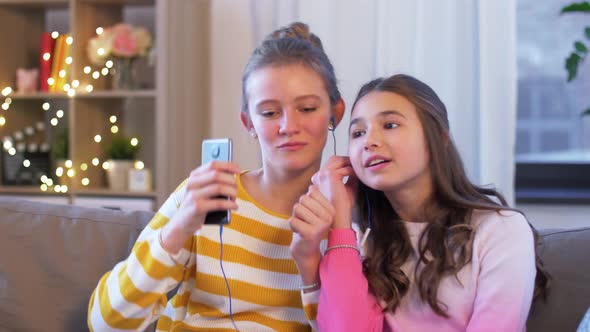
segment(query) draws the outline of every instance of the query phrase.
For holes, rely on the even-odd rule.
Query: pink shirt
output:
[[[442,279],[438,292],[438,300],[446,305],[448,318],[437,315],[428,304],[421,301],[414,283],[414,267],[417,261],[416,250],[419,237],[426,224],[405,222],[415,253],[401,268],[412,281],[408,292],[395,312],[383,313],[377,300],[368,291],[367,279],[363,276],[361,261],[356,250],[345,248],[331,250],[323,257],[320,267],[321,290],[317,318],[320,331],[397,331],[525,331],[525,326],[531,303],[536,272],[533,234],[526,220],[521,214],[505,210],[501,214],[486,211],[473,213],[475,232],[471,262],[458,272],[459,283],[454,276],[447,276]],[[329,234],[328,247],[342,244],[357,245],[356,234],[352,229],[334,229]]]

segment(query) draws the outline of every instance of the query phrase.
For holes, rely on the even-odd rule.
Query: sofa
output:
[[[73,206],[57,205],[0,197],[0,331],[18,332],[22,331],[65,332],[87,331],[86,318],[89,298],[100,277],[128,255],[138,235],[153,216],[153,212],[128,212],[105,209],[95,209]],[[528,331],[574,331],[590,304],[590,227],[573,230],[552,230],[543,232],[543,244],[540,249],[547,269],[553,276],[552,287],[547,301],[534,303],[528,323]]]

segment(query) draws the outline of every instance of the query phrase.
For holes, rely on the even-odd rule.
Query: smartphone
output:
[[[205,139],[202,143],[202,159],[201,161],[202,165],[214,160],[225,161],[232,161],[232,141],[228,138],[222,138],[220,139]],[[224,211],[216,211],[208,213],[205,220],[205,224],[215,225],[224,224],[229,224],[231,217],[231,210],[226,210]],[[230,199],[224,196],[219,196],[219,198],[223,198]]]

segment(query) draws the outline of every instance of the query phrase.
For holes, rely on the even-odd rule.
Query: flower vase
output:
[[[113,61],[114,63],[113,70],[114,68],[112,85],[113,89],[122,90],[132,90],[136,88],[136,80],[134,66],[134,60],[130,58],[114,58]]]

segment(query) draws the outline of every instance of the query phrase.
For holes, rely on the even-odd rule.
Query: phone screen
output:
[[[223,138],[221,139],[207,139],[202,142],[202,164],[205,164],[211,161],[217,160],[222,161],[232,161],[232,143],[230,138]],[[226,210],[224,211],[216,211],[208,213],[205,220],[205,224],[213,224],[217,225],[222,224],[229,224],[231,217],[231,210]],[[220,196],[220,198],[228,198],[224,196]]]

